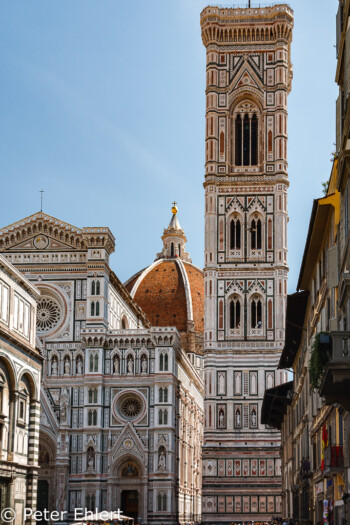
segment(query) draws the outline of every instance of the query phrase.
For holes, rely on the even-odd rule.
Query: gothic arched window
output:
[[[231,220],[230,227],[230,249],[240,249],[241,247],[241,223],[239,219],[235,218]]]
[[[91,295],[95,295],[96,291],[96,286],[95,281],[92,281],[91,286]]]
[[[238,109],[234,124],[235,134],[235,157],[234,162],[236,166],[256,166],[258,163],[258,144],[259,126],[257,113],[258,111],[256,107],[249,102],[243,102]]]
[[[162,493],[160,493],[159,495],[158,493],[157,510],[160,511],[166,511],[167,505],[167,498],[166,494]]]
[[[161,386],[159,389],[159,401],[160,403],[163,402],[163,389]]]
[[[262,328],[262,303],[260,299],[253,299],[251,303],[251,328]]]
[[[97,388],[92,389],[91,387],[88,392],[88,401],[90,404],[95,403],[97,403],[98,397],[98,392]]]
[[[92,372],[97,372],[98,370],[98,354],[96,353],[94,354],[90,354],[89,361],[89,371]]]
[[[100,295],[100,281],[96,281],[96,295]]]
[[[169,355],[165,354],[164,359],[164,371],[168,371],[168,356]]]
[[[95,314],[95,303],[94,300],[91,304],[90,313],[91,316],[94,316]]]
[[[262,247],[262,224],[260,219],[258,219],[257,222],[257,226],[256,239],[257,249],[261,249]]]
[[[96,426],[97,424],[97,411],[95,410],[89,410],[88,413],[88,426]]]
[[[235,144],[235,162],[236,166],[241,166],[242,164],[242,122],[240,114],[238,114],[236,118],[235,129],[235,135],[236,139]]]
[[[260,219],[253,219],[251,223],[250,234],[251,232],[251,249],[261,249],[262,247],[262,224]]]
[[[100,314],[100,305],[98,301],[96,303],[96,316],[99,316]]]
[[[251,120],[251,157],[250,164],[253,165],[257,165],[258,161],[258,123],[257,116],[258,115],[254,114]]]
[[[174,257],[175,253],[174,252],[174,244],[172,241],[171,246],[171,257]]]
[[[236,329],[240,328],[241,314],[241,306],[240,302],[238,298],[233,298],[230,302],[230,328],[232,329]]]

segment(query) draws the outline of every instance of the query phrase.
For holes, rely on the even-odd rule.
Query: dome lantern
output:
[[[163,248],[161,252],[157,254],[156,259],[165,258],[178,258],[191,263],[191,259],[188,253],[185,251],[187,239],[184,231],[181,227],[177,215],[178,210],[176,201],[172,203],[172,216],[170,222],[168,226],[163,232],[162,238],[163,244]]]

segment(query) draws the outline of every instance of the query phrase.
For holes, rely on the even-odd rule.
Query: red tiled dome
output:
[[[202,336],[204,328],[204,276],[202,271],[192,264],[179,258],[162,258],[157,260],[151,265],[129,279],[125,285],[132,296],[145,313],[153,326],[175,326],[184,335],[189,332]]]
[[[173,203],[171,219],[168,228],[164,229],[162,237],[163,245],[162,251],[158,254],[155,262],[129,279],[125,284],[131,295],[145,313],[153,326],[175,326],[179,331],[183,348],[191,352],[202,353],[203,349],[204,314],[204,274],[200,269],[192,264],[190,257],[186,250],[186,236],[178,220],[176,203]]]

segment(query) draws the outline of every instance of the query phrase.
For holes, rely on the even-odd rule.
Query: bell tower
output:
[[[286,380],[285,372],[276,371],[284,340],[284,323],[287,287],[287,191],[288,187],[287,140],[287,96],[291,89],[292,71],[290,56],[293,22],[293,12],[287,4],[263,8],[230,8],[208,7],[201,12],[202,39],[206,49],[206,109],[205,216],[205,433],[203,453],[203,497],[202,520],[206,523],[269,519],[281,512],[281,468],[279,456],[279,432],[260,424],[260,412],[264,391]]]

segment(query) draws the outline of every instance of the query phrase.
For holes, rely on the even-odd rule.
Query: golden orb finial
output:
[[[172,212],[174,216],[177,212],[178,210],[177,206],[177,203],[175,201],[171,204],[173,204],[172,207]]]

